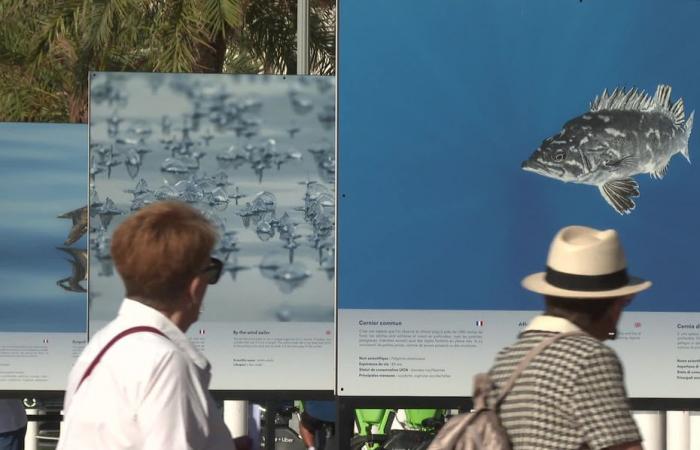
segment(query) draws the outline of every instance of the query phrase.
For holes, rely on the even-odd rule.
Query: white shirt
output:
[[[0,433],[15,431],[24,427],[27,423],[27,418],[25,410],[20,400],[12,399],[0,399]]]
[[[209,393],[210,365],[204,356],[192,346],[182,331],[157,310],[132,300],[125,299],[116,318],[94,336],[77,361],[69,376],[64,406],[64,427],[57,450],[122,450],[131,449],[154,450],[231,450],[235,448],[230,434]],[[105,354],[76,393],[76,388],[85,371],[109,340],[122,331],[133,326],[153,326],[163,332],[167,338],[151,332],[141,332],[129,335],[116,342]]]
[[[583,331],[579,327],[570,321],[564,318],[544,314],[534,317],[524,331],[529,331],[534,330],[563,333]]]

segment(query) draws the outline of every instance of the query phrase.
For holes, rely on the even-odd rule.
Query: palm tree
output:
[[[0,23],[11,24],[0,31],[0,120],[62,121],[83,122],[87,121],[87,72],[92,71],[132,71],[293,74],[296,70],[296,0],[0,0]],[[310,21],[311,71],[318,74],[333,74],[335,69],[335,5],[327,0],[312,0]]]

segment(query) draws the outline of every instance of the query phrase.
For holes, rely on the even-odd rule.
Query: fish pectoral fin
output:
[[[631,199],[640,195],[639,187],[636,181],[630,177],[624,179],[612,180],[598,187],[604,199],[620,214],[629,214],[635,207],[635,202]]]
[[[619,170],[623,168],[633,168],[637,165],[638,161],[637,157],[631,156],[626,156],[619,159],[612,159],[604,161],[603,165],[607,171],[615,171]]]

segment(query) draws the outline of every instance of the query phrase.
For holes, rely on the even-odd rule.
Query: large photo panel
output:
[[[0,253],[0,370],[0,391],[55,391],[64,389],[71,366],[86,343],[87,335],[87,178],[87,126],[71,124],[0,123],[0,190],[3,194],[0,200],[0,232],[2,236],[2,249]]]
[[[625,364],[629,394],[635,397],[697,397],[700,393],[700,309],[697,292],[700,214],[696,206],[700,181],[694,161],[700,152],[693,111],[700,108],[699,59],[691,57],[700,42],[700,2],[516,1],[512,0],[453,2],[432,9],[417,1],[360,1],[341,3],[339,13],[339,180],[339,282],[338,393],[345,395],[470,396],[472,375],[489,368],[498,349],[511,342],[544,305],[542,298],[520,288],[523,276],[544,270],[549,243],[558,229],[571,224],[619,230],[632,274],[651,279],[655,286],[638,296],[623,315],[617,341],[610,342]]]
[[[111,73],[92,73],[91,77],[90,118],[90,152],[91,214],[90,333],[94,333],[116,315],[125,292],[109,255],[110,235],[127,215],[157,200],[176,199],[195,205],[217,226],[220,238],[213,255],[224,262],[224,273],[219,283],[208,289],[200,319],[188,331],[190,338],[213,364],[212,390],[330,390],[334,389],[335,175],[335,82],[333,77]],[[300,372],[300,361],[314,370]]]

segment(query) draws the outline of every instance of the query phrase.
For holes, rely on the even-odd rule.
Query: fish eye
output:
[[[554,161],[559,162],[563,161],[565,158],[565,151],[561,150],[559,150],[555,152],[553,156]]]

